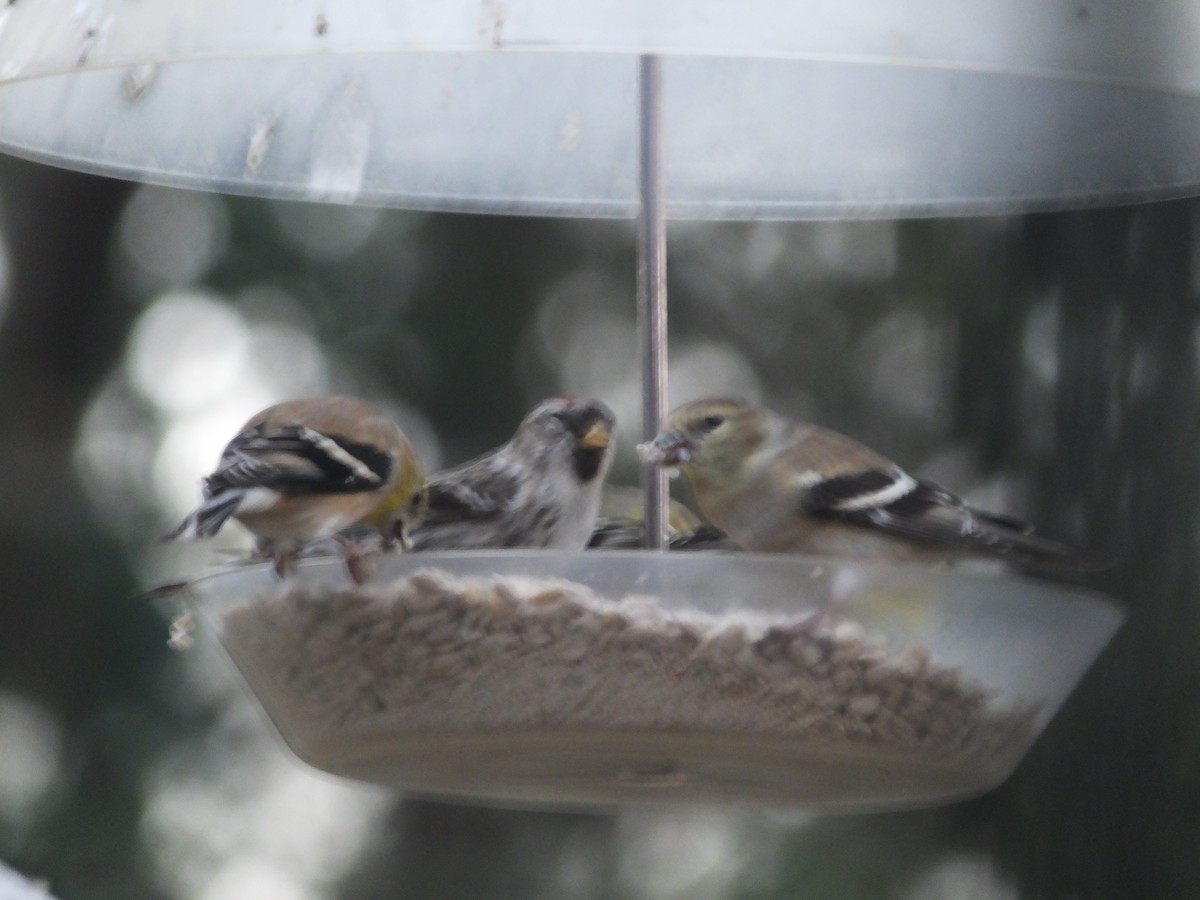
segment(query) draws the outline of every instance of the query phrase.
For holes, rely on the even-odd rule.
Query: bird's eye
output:
[[[725,420],[724,416],[713,414],[715,415],[710,415],[701,420],[701,426],[704,431],[712,431],[721,425]]]

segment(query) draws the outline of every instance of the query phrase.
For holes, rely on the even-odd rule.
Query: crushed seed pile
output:
[[[821,622],[801,616],[789,624],[738,614],[668,613],[650,597],[604,598],[574,582],[515,577],[460,578],[427,569],[388,583],[341,589],[288,584],[230,613],[224,621],[224,643],[251,683],[275,696],[280,727],[329,734],[553,727],[710,730],[799,737],[829,745],[852,745],[988,765],[1021,752],[1031,737],[1036,710],[993,709],[986,688],[966,682],[957,670],[938,666],[922,648],[895,657],[852,620]]]

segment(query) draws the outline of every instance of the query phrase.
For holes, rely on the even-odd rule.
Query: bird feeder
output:
[[[995,576],[779,555],[618,551],[582,552],[425,552],[387,558],[372,586],[352,587],[337,560],[313,561],[281,585],[265,566],[249,567],[198,580],[189,589],[290,747],[305,761],[333,773],[435,795],[572,806],[638,802],[751,802],[852,810],[929,805],[979,793],[1004,780],[1121,621],[1116,607],[1087,592]]]
[[[643,433],[652,434],[665,407],[665,219],[883,217],[975,214],[1064,208],[1193,195],[1200,183],[1200,66],[1190,44],[1200,4],[1176,0],[1143,8],[1110,0],[1061,6],[1031,0],[817,4],[540,0],[344,3],[46,0],[0,8],[0,150],[49,163],[160,184],[272,197],[456,211],[639,218],[639,307],[644,365]],[[712,801],[797,804],[824,809],[892,808],[937,803],[987,790],[1005,778],[1119,625],[1121,613],[1097,594],[1003,575],[797,557],[662,551],[665,484],[657,472],[645,478],[649,549],[606,553],[465,552],[391,555],[371,585],[352,587],[336,560],[309,560],[281,583],[263,566],[238,567],[194,582],[189,591],[287,743],[303,760],[330,772],[439,796],[570,805]]]

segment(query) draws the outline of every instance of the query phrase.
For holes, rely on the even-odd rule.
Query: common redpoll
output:
[[[528,414],[506,444],[474,460],[436,475],[429,482],[429,509],[424,525],[412,535],[415,549],[486,548],[551,548],[580,551],[586,545],[598,515],[602,486],[612,460],[615,418],[607,406],[594,399],[568,397],[545,400]]]

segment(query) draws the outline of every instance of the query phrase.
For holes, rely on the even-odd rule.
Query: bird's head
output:
[[[538,405],[527,415],[518,428],[513,443],[537,460],[564,447],[570,455],[572,468],[581,482],[589,482],[605,474],[611,462],[614,450],[613,435],[615,428],[615,416],[604,402],[590,398],[573,396],[551,398]]]
[[[737,469],[743,460],[767,439],[770,417],[766,410],[744,399],[719,397],[701,399],[677,407],[664,420],[657,436],[652,441],[639,445],[638,450],[643,461],[662,467],[679,469],[691,477],[698,475],[719,478]]]
[[[390,486],[387,493],[375,510],[363,522],[391,538],[399,539],[402,545],[407,546],[407,538],[424,520],[428,506],[428,493],[424,469],[415,450],[407,438],[400,436],[389,480]]]

